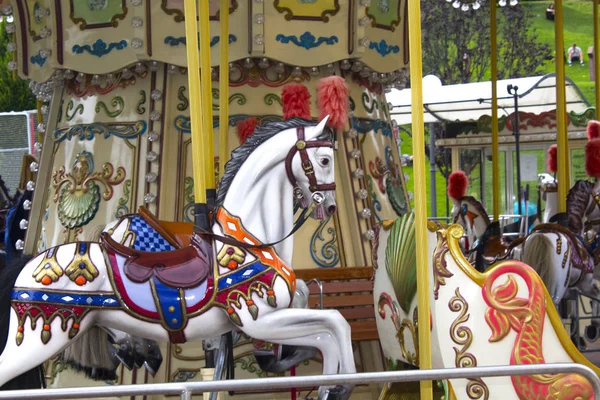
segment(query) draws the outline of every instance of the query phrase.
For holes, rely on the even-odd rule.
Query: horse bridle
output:
[[[286,172],[288,179],[293,186],[295,195],[297,199],[303,198],[304,194],[298,183],[298,182],[292,171],[292,162],[296,153],[299,153],[303,170],[309,182],[309,188],[312,198],[312,203],[309,207],[305,208],[294,224],[292,230],[283,238],[275,242],[261,244],[257,245],[241,242],[235,239],[216,234],[208,231],[202,231],[196,232],[202,235],[209,236],[216,240],[229,245],[247,249],[254,249],[271,247],[282,242],[294,234],[306,221],[314,209],[322,204],[325,198],[322,191],[333,191],[337,188],[335,183],[323,184],[319,184],[316,179],[313,165],[307,153],[306,149],[324,147],[334,148],[333,142],[327,141],[306,141],[304,126],[296,127],[297,139],[294,147],[287,154],[285,164]]]
[[[294,147],[290,149],[286,158],[285,165],[287,177],[294,189],[294,194],[297,199],[304,197],[304,193],[300,187],[297,180],[292,171],[292,161],[297,152],[300,156],[302,169],[309,182],[309,190],[311,193],[313,203],[320,205],[324,199],[323,191],[333,191],[337,188],[335,183],[321,184],[317,182],[313,165],[307,152],[307,149],[325,147],[334,148],[333,142],[327,141],[305,141],[305,129],[302,125],[296,128],[297,140]]]

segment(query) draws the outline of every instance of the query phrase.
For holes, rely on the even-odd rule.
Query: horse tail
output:
[[[20,255],[7,259],[0,256],[0,354],[4,351],[8,339],[11,311],[11,294],[16,281],[20,273],[26,264],[30,261],[32,257],[24,255]],[[43,365],[40,365],[21,375],[14,378],[2,386],[0,390],[7,390],[30,389],[40,388],[45,385]]]
[[[532,233],[523,245],[523,254],[522,261],[526,264],[533,268],[535,272],[539,275],[552,297],[558,289],[556,272],[554,268],[553,255],[555,251],[553,241],[548,238],[545,234],[537,233]]]

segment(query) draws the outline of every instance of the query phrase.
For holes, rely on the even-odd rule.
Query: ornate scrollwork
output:
[[[451,298],[448,305],[450,310],[455,313],[459,313],[458,317],[452,323],[450,329],[450,336],[453,342],[461,347],[454,347],[455,355],[455,366],[459,368],[477,367],[477,359],[473,354],[468,352],[472,344],[473,334],[470,328],[463,325],[469,320],[470,316],[468,313],[468,304],[464,298],[460,293],[460,289],[456,287],[455,296]],[[482,379],[478,378],[469,378],[466,390],[470,399],[489,399],[489,389]]]
[[[146,108],[143,106],[145,105],[147,100],[146,97],[146,92],[145,90],[141,90],[139,93],[141,97],[137,104],[136,108],[136,112],[141,115],[145,113],[146,112]]]
[[[299,47],[303,47],[307,50],[321,46],[323,44],[329,45],[333,45],[339,42],[338,37],[334,35],[327,37],[324,36],[316,37],[310,32],[306,31],[306,32],[299,36],[278,34],[275,40],[284,44],[292,43]]]
[[[124,108],[124,99],[120,96],[115,96],[111,101],[111,105],[117,109],[113,111],[109,110],[107,105],[103,101],[99,101],[96,105],[95,109],[96,113],[100,113],[101,110],[104,110],[107,115],[112,118],[116,118],[118,116],[123,112]]]
[[[413,316],[413,321],[406,319],[400,320],[400,316],[399,307],[396,301],[393,301],[391,296],[387,293],[383,292],[380,295],[378,303],[378,312],[381,318],[385,319],[387,314],[384,308],[387,306],[391,313],[390,318],[394,324],[396,329],[396,339],[397,339],[401,349],[402,357],[409,363],[418,367],[419,363],[418,338],[417,308],[414,309]],[[407,328],[410,332],[415,349],[414,353],[407,350],[404,333]]]
[[[311,240],[310,245],[311,255],[313,260],[319,267],[326,268],[331,268],[337,265],[340,260],[339,250],[337,246],[337,238],[336,231],[334,226],[330,226],[325,230],[330,237],[330,239],[326,241],[324,237],[325,229],[330,219],[321,221],[318,227],[313,234]],[[319,250],[317,244],[322,243]]]
[[[115,136],[124,139],[134,139],[145,133],[147,125],[145,121],[140,120],[136,122],[108,123],[77,124],[64,129],[56,129],[53,134],[53,139],[56,143],[65,140],[70,140],[74,137],[78,137],[81,140],[93,140],[98,135],[102,136],[105,140],[111,136]]]
[[[67,105],[65,112],[65,117],[68,122],[72,120],[76,115],[78,112],[81,116],[82,115],[84,111],[84,105],[82,104],[78,104],[75,108],[74,104],[74,100],[71,99]],[[70,115],[69,113],[72,111]]]
[[[71,172],[67,173],[64,166],[54,173],[52,177],[52,184],[54,191],[53,200],[58,203],[58,217],[64,227],[71,229],[83,226],[92,220],[98,210],[101,199],[110,200],[114,194],[113,187],[123,182],[126,174],[124,167],[119,167],[114,175],[114,167],[109,163],[103,164],[101,172],[94,172],[94,161],[91,153],[84,151],[76,156]],[[101,195],[99,183],[105,188]]]
[[[129,209],[128,205],[131,192],[132,181],[129,179],[124,182],[123,189],[123,195],[118,201],[118,206],[115,212],[115,217],[120,218],[125,215],[129,213]]]
[[[285,14],[284,17],[287,21],[296,20],[306,20],[321,21],[327,23],[331,16],[335,16],[340,10],[339,0],[322,0],[318,2],[315,2],[307,7],[306,3],[307,1],[283,0],[275,0],[274,6],[277,11]],[[320,7],[317,10],[316,6]]]
[[[437,242],[433,258],[434,266],[433,270],[434,292],[434,297],[437,301],[440,287],[445,285],[445,279],[452,277],[453,275],[447,268],[447,262],[445,257],[449,251],[446,236],[447,238],[447,230],[439,230],[437,233]]]
[[[188,108],[189,104],[189,101],[185,94],[186,86],[180,86],[178,90],[178,96],[177,96],[180,101],[177,105],[177,109],[180,111],[184,111]]]

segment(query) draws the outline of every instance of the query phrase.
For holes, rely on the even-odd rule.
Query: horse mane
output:
[[[586,210],[588,206],[589,197],[593,189],[593,183],[586,180],[578,180],[575,184],[569,191],[567,195],[567,212],[568,226],[569,230],[576,234],[580,234],[583,230],[584,219]]]
[[[284,121],[271,122],[265,125],[257,126],[253,134],[247,138],[246,142],[231,152],[231,159],[225,164],[225,171],[219,183],[215,205],[217,207],[222,206],[229,188],[240,168],[252,153],[256,149],[265,142],[284,130],[300,127],[316,126],[317,122],[301,118],[295,117]],[[325,128],[319,140],[324,140],[332,137],[332,133],[329,128]]]
[[[488,226],[490,222],[490,219],[482,203],[474,197],[472,196],[463,196],[460,200],[460,202],[466,201],[470,204],[479,212],[481,216],[487,220]]]

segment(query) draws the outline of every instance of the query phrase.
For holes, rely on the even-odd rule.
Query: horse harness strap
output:
[[[325,147],[334,148],[333,143],[328,141],[305,141],[305,129],[302,125],[296,128],[297,140],[295,145],[288,153],[285,163],[286,173],[290,182],[295,189],[300,189],[297,180],[292,171],[292,162],[296,153],[299,153],[301,160],[301,164],[305,174],[309,182],[309,189],[313,195],[314,194],[319,191],[334,191],[336,187],[336,183],[322,184],[318,184],[315,174],[314,167],[306,150],[309,148],[314,148]]]

